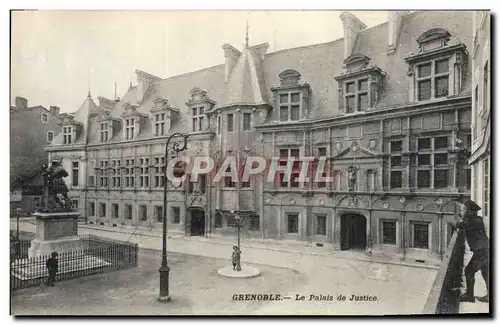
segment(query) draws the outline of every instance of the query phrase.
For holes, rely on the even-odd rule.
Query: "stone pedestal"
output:
[[[46,256],[53,252],[61,253],[69,251],[79,250],[83,249],[83,244],[78,235],[78,227],[77,220],[80,215],[80,212],[72,211],[66,212],[38,212],[34,213],[36,220],[36,235],[35,239],[31,241],[31,246],[28,252],[28,257]]]

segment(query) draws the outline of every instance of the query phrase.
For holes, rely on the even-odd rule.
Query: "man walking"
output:
[[[481,208],[473,201],[468,198],[461,207],[461,215],[462,219],[457,223],[457,228],[458,228],[465,232],[465,236],[468,244],[473,254],[471,259],[465,269],[466,287],[466,292],[460,297],[460,301],[467,302],[475,302],[474,292],[475,274],[480,271],[486,284],[487,294],[483,297],[478,297],[478,301],[485,302],[489,302],[489,239],[488,239],[482,217],[478,216],[477,213]]]

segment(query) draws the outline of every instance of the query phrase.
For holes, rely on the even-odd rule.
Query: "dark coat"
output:
[[[489,249],[489,239],[487,235],[482,217],[475,215],[477,216],[470,216],[461,221],[457,223],[457,228],[465,230],[465,235],[468,243],[471,250],[474,251],[482,249]]]
[[[48,258],[46,262],[46,266],[50,274],[51,273],[57,273],[58,271],[58,260],[55,258],[52,257]]]

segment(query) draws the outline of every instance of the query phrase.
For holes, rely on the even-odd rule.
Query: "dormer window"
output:
[[[300,101],[300,92],[291,92],[289,93],[280,94],[279,98],[280,104],[279,102],[280,112],[280,121],[298,121],[300,117],[301,106]]]
[[[432,100],[459,94],[462,90],[466,71],[465,67],[468,60],[466,46],[454,39],[448,31],[440,28],[436,28],[424,32],[417,40],[419,47],[419,52],[411,55],[405,59],[408,64],[408,75],[410,78],[410,102]]]
[[[205,107],[203,106],[197,106],[199,107],[194,107],[190,110],[192,110],[192,132],[203,131],[204,129],[204,118],[205,114],[204,111]]]
[[[165,123],[166,119],[165,118],[166,114],[163,112],[164,113],[159,113],[155,114],[155,136],[162,136],[166,134]]]
[[[103,142],[107,142],[109,138],[108,135],[108,123],[106,122],[102,122],[100,125],[100,141]]]
[[[130,140],[134,138],[135,124],[135,118],[131,117],[133,118],[129,118],[125,119],[125,140]]]
[[[207,113],[213,113],[212,109],[215,105],[215,102],[209,98],[206,91],[200,88],[196,87],[190,91],[190,99],[186,102],[186,106],[187,106],[191,113],[191,132],[195,132],[206,131],[210,123],[209,122],[206,117]]]
[[[300,73],[294,70],[288,69],[279,74],[280,81],[280,85],[276,86],[271,89],[274,95],[275,100],[274,105],[277,109],[278,113],[277,119],[281,122],[298,121],[307,117],[308,103],[310,92],[310,86],[306,83],[299,83],[301,77]]]
[[[62,128],[63,140],[63,144],[71,144],[72,142],[72,127],[70,126],[66,126]]]
[[[351,113],[359,111],[365,111],[369,106],[368,83],[368,78],[363,78],[361,79],[352,81],[345,84],[345,101],[346,113]]]
[[[417,85],[418,99],[419,101],[428,100],[433,98],[446,97],[449,93],[449,77],[450,73],[449,68],[449,59],[445,58],[417,65]]]
[[[341,75],[335,78],[339,84],[339,106],[340,112],[349,114],[350,113],[362,112],[374,107],[377,105],[382,89],[385,73],[372,62],[370,58],[362,54],[354,53],[346,58],[343,63],[344,69]]]

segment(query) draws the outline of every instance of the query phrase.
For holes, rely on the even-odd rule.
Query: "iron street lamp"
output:
[[[162,257],[161,266],[159,270],[160,276],[160,292],[157,300],[161,302],[166,302],[170,301],[169,290],[169,273],[170,269],[167,262],[167,195],[168,191],[167,182],[168,179],[167,174],[170,141],[174,138],[179,137],[183,139],[183,144],[176,142],[173,143],[172,148],[175,152],[179,152],[185,150],[187,146],[187,135],[180,133],[173,133],[167,140],[165,149],[164,180],[164,189],[163,212],[163,217],[162,224],[163,222],[162,239]],[[175,177],[180,177],[183,175],[177,174],[174,172]]]

